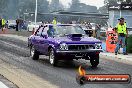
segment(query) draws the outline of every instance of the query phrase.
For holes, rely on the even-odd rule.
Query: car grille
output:
[[[68,50],[83,50],[90,49],[94,49],[95,48],[94,45],[68,45]]]

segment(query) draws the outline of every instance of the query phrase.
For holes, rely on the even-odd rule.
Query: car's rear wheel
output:
[[[54,50],[51,48],[49,51],[49,61],[51,65],[56,66],[57,66],[58,59],[57,61]]]
[[[93,67],[97,67],[99,63],[99,54],[97,54],[91,57],[90,58],[90,62],[92,66]]]
[[[39,53],[35,50],[34,46],[30,46],[30,54],[32,59],[34,60],[38,60],[39,58]]]

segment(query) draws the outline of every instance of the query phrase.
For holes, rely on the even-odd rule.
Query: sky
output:
[[[80,0],[81,3],[84,3],[88,5],[92,5],[97,7],[98,8],[104,5],[104,0]],[[73,0],[60,0],[61,2],[64,6],[68,6],[68,2],[69,3]],[[52,0],[48,0],[50,1]]]
[[[104,0],[80,0],[80,2],[85,3],[89,5],[93,5],[97,7],[98,8],[104,5]]]

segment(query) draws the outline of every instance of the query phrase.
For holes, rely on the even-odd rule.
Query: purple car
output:
[[[51,24],[48,24],[43,27],[38,28],[38,30],[32,35],[28,38],[28,45],[30,48],[30,53],[33,60],[37,60],[39,59],[39,55],[44,55],[49,56],[49,61],[51,65],[56,66],[59,60],[67,60],[71,61],[74,59],[78,60],[79,59],[91,60],[90,61],[90,62],[93,67],[97,67],[97,66],[99,63],[99,53],[102,52],[101,41],[96,39],[97,38],[89,37],[87,36],[81,27],[80,27],[76,25],[61,24],[57,25],[56,26]]]

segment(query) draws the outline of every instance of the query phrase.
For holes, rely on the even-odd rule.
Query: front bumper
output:
[[[60,50],[57,50],[56,53],[90,53],[99,52],[103,52],[103,50],[101,49],[89,49],[87,50],[81,50],[73,51],[75,50],[70,51],[68,50],[64,51]]]
[[[88,50],[84,50],[70,51],[63,51],[57,50],[56,53],[57,57],[61,58],[62,59],[72,59],[70,58],[75,59],[85,59],[89,60],[90,58],[88,57],[92,57],[98,54],[104,50],[101,49],[92,49]]]

